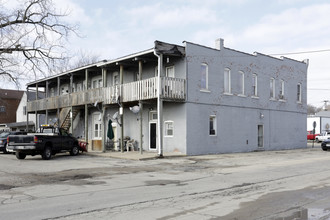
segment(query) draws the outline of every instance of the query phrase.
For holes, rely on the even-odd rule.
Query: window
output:
[[[240,71],[238,72],[239,76],[239,93],[240,95],[244,95],[245,94],[244,89],[244,72]]]
[[[93,89],[97,88],[101,88],[102,86],[102,79],[100,78],[101,79],[96,79],[92,81],[92,87]]]
[[[209,130],[209,135],[212,136],[216,136],[216,117],[215,115],[211,115],[209,119],[209,125],[210,123],[209,127],[210,125]]]
[[[26,106],[23,106],[23,115],[26,115],[27,111],[26,113]]]
[[[230,69],[226,68],[225,67],[224,74],[224,93],[231,94],[231,76]]]
[[[252,77],[252,92],[253,96],[257,97],[258,95],[257,91],[258,93],[257,86],[257,74],[253,74]]]
[[[165,136],[168,137],[173,137],[174,133],[174,125],[173,121],[166,121],[164,122],[165,128]]]
[[[149,116],[149,120],[156,121],[158,118],[157,111],[150,111]]]
[[[275,99],[275,80],[276,79],[272,78],[270,80],[270,97],[271,99]]]
[[[166,77],[170,77],[174,78],[175,77],[174,66],[168,66],[170,67],[166,67]]]
[[[297,102],[301,102],[302,101],[301,96],[301,85],[300,82],[297,86]]]
[[[284,80],[282,80],[281,79],[280,84],[279,99],[284,99]]]
[[[6,112],[6,107],[4,106],[0,106],[0,112]]]
[[[208,90],[208,65],[204,63],[202,63],[201,66],[201,85],[200,89],[203,90]]]

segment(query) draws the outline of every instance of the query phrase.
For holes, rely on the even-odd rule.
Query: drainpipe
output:
[[[158,134],[158,143],[159,151],[158,155],[161,159],[163,156],[163,146],[162,119],[163,117],[162,112],[163,104],[161,98],[161,78],[160,78],[162,66],[162,54],[157,54],[155,47],[154,49],[154,54],[158,59],[158,80],[157,99],[157,114],[158,122],[157,120]]]

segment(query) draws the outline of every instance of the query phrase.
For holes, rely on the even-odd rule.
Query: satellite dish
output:
[[[98,103],[98,102],[97,100],[94,104],[94,107],[96,107]]]
[[[118,119],[118,112],[114,113],[114,114],[112,118],[114,119]]]
[[[129,107],[130,111],[131,111],[135,114],[139,113],[140,109],[140,107],[138,106],[132,106],[134,107]]]

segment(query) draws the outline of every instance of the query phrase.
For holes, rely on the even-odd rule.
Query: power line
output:
[[[309,88],[306,90],[330,90],[330,89],[326,89],[318,88]]]
[[[319,50],[309,51],[293,52],[288,53],[274,54],[268,54],[271,56],[288,55],[302,54],[313,53],[328,52],[330,52],[330,49],[326,49],[322,50]]]

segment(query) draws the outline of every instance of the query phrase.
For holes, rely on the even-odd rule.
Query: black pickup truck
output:
[[[15,152],[17,159],[25,159],[26,155],[30,155],[34,156],[37,155],[41,155],[43,160],[48,160],[57,153],[67,151],[73,156],[78,155],[81,149],[76,138],[72,137],[66,130],[48,125],[42,125],[36,133],[29,133],[26,135],[9,135],[7,139],[7,150]]]

